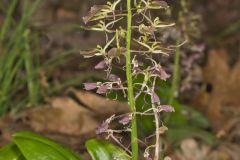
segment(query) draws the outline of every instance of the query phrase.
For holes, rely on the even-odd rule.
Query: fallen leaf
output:
[[[196,97],[193,98],[192,102],[192,106],[206,114],[210,121],[213,127],[214,131],[218,132],[221,128],[235,117],[239,117],[240,113],[240,91],[239,93],[240,87],[240,60],[231,69],[228,63],[228,55],[225,51],[219,50],[217,51],[212,51],[208,53],[208,59],[207,63],[203,69],[203,81],[206,85],[205,89],[201,90]]]
[[[236,145],[232,143],[228,143],[226,142],[224,143],[223,143],[216,148],[217,149],[212,150],[206,158],[206,160],[239,160],[240,158],[240,154],[239,156],[240,150],[240,149],[239,145]]]
[[[119,114],[129,112],[129,108],[127,103],[115,101],[116,100],[108,100],[105,98],[93,93],[84,91],[72,90],[72,91],[83,104],[89,107],[89,109],[93,111],[95,114],[104,115],[107,117],[108,117],[114,114]]]
[[[182,141],[180,145],[180,150],[176,152],[176,153],[180,160],[205,160],[207,156],[208,150],[209,152],[209,147],[206,145],[198,143],[195,139],[191,138],[190,138]]]

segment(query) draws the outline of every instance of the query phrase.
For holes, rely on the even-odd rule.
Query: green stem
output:
[[[135,113],[136,111],[134,98],[133,89],[133,85],[131,67],[131,35],[132,17],[131,4],[131,0],[127,0],[127,12],[128,10],[127,19],[127,28],[126,47],[127,50],[126,55],[126,72],[128,87],[128,100],[131,112],[134,113],[132,118],[131,127],[132,130],[131,135],[131,142],[132,156],[132,160],[138,160],[138,147],[137,128],[137,122]]]
[[[33,105],[35,105],[38,101],[38,83],[36,79],[37,79],[36,74],[34,74],[34,71],[35,67],[32,61],[33,61],[33,59],[29,43],[29,39],[30,31],[28,30],[26,30],[23,35],[24,36],[25,54],[25,63],[26,73],[27,83],[29,95],[30,104]]]
[[[171,90],[171,94],[169,100],[169,104],[172,104],[173,103],[173,99],[174,99],[178,90],[179,73],[180,59],[180,54],[179,39],[177,39],[176,44],[177,47],[176,50],[174,61],[174,69],[172,83]]]

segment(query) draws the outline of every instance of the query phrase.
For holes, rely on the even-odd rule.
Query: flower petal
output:
[[[95,132],[96,134],[100,134],[106,132],[109,127],[109,124],[107,122],[103,122],[101,125],[101,126],[98,127]]]
[[[120,80],[120,76],[119,78],[118,76],[114,74],[110,74],[108,78],[110,81],[115,82]]]
[[[153,103],[159,103],[160,101],[159,97],[158,96],[154,91],[153,93],[152,91],[151,96]]]
[[[159,72],[160,74],[160,79],[166,81],[169,77],[170,79],[170,74],[167,74],[165,70],[161,68]]]
[[[97,83],[83,83],[85,90],[92,90],[97,88]]]
[[[102,85],[98,87],[97,92],[99,94],[105,94],[107,92],[108,88],[108,86],[106,85]]]
[[[130,123],[131,117],[130,115],[126,115],[122,117],[119,121],[119,123],[124,124],[122,125],[126,125]]]
[[[101,61],[93,68],[98,69],[106,69],[108,66],[107,62],[104,60],[102,61]]]
[[[170,105],[160,105],[158,108],[159,113],[160,112],[164,111],[165,112],[174,112],[175,111],[173,107]]]

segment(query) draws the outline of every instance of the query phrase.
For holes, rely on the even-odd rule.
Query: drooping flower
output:
[[[110,74],[108,78],[109,80],[113,82],[120,81],[120,77],[118,77],[118,76],[114,74]]]
[[[106,85],[102,85],[100,86],[99,86],[96,93],[101,94],[105,94],[107,92],[108,88],[108,86]]]
[[[158,107],[158,112],[163,112],[161,111],[168,112],[173,112],[176,110],[170,105],[161,105],[159,106]]]
[[[130,115],[126,115],[122,117],[119,121],[119,123],[120,123],[124,125],[125,125],[129,124],[131,120],[131,116]]]
[[[106,60],[103,60],[101,61],[93,68],[98,69],[106,69],[108,66],[108,62],[107,64]]]
[[[85,90],[91,90],[96,89],[98,85],[96,84],[98,83],[83,83]]]
[[[109,127],[109,123],[107,123],[106,121],[104,122],[97,128],[95,132],[96,134],[100,134],[106,132],[107,131]]]
[[[169,78],[170,78],[171,75],[166,72],[160,65],[161,64],[156,64],[153,68],[153,74],[156,74],[160,79],[165,81]]]
[[[160,75],[160,79],[166,81],[169,77],[170,79],[170,74],[166,73],[166,71],[162,68],[161,67],[159,71]]]
[[[160,101],[160,99],[157,94],[153,91],[152,93],[151,91],[151,96],[153,103],[159,103]]]

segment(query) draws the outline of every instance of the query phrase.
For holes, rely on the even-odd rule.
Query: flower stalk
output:
[[[127,27],[126,46],[126,72],[128,88],[128,101],[130,108],[130,109],[133,114],[132,113],[131,130],[132,130],[131,135],[131,144],[132,156],[132,160],[138,160],[138,138],[137,127],[136,110],[134,97],[133,86],[132,76],[131,61],[131,50],[132,28],[131,29],[132,23],[132,17],[131,4],[131,0],[127,0]]]
[[[151,98],[152,106],[153,109],[155,109],[154,111],[155,127],[156,131],[155,132],[156,136],[155,149],[155,153],[154,160],[159,160],[160,150],[161,149],[160,146],[160,137],[159,126],[160,128],[159,123],[159,114],[157,110],[155,105],[154,102],[153,98]],[[154,93],[155,88],[156,78],[156,76],[153,81],[152,93],[153,91]]]

